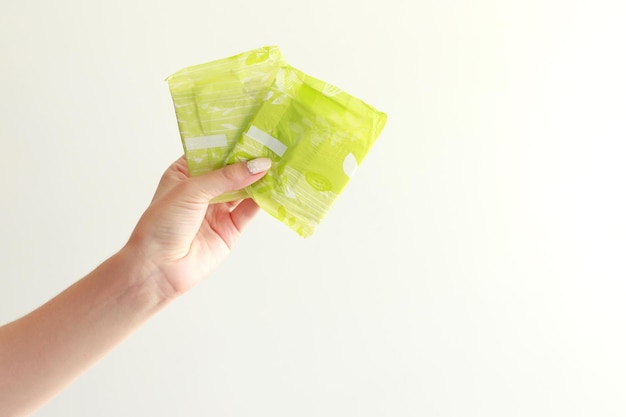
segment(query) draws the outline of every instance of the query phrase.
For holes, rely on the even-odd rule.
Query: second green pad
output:
[[[259,157],[269,157],[275,162],[265,178],[246,188],[249,195],[267,212],[287,225],[303,237],[310,236],[326,214],[385,126],[387,115],[360,100],[333,86],[308,75],[288,65],[284,65],[279,69],[262,105],[243,134],[236,143],[226,160],[227,164]]]

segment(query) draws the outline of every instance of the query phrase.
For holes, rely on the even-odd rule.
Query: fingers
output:
[[[153,197],[152,202],[154,202],[163,195],[167,194],[172,189],[179,183],[189,177],[189,172],[184,155],[183,155],[171,164],[163,174]]]
[[[189,186],[186,191],[188,200],[200,203],[205,203],[218,196],[226,192],[242,189],[255,182],[264,176],[271,165],[271,160],[268,158],[259,158],[245,162],[232,164],[200,176],[190,178],[188,182]]]
[[[242,232],[255,216],[259,212],[260,208],[254,200],[250,199],[246,199],[239,204],[231,213],[231,218],[233,223],[239,232]]]

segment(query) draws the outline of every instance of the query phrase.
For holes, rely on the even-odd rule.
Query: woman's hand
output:
[[[271,160],[264,158],[230,165],[200,176],[190,177],[185,160],[181,157],[169,167],[162,177],[152,202],[139,221],[125,249],[130,250],[133,256],[138,256],[151,272],[145,275],[151,277],[159,290],[167,298],[172,298],[185,292],[213,271],[226,257],[246,226],[260,209],[251,199],[225,203],[208,203],[214,198],[225,192],[244,188],[263,177],[271,165]]]

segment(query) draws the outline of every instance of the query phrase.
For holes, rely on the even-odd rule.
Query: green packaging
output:
[[[273,161],[272,169],[261,180],[247,187],[248,194],[267,212],[289,226],[301,236],[306,237],[312,234],[365,157],[385,126],[387,115],[334,86],[319,80],[285,64],[277,73],[275,80],[266,96],[263,104],[233,148],[226,162],[230,163],[260,157],[270,157]]]
[[[180,134],[191,175],[198,175],[221,167],[226,157],[263,102],[263,98],[273,81],[278,70],[285,62],[279,49],[274,46],[267,46],[226,58],[182,69],[167,78],[171,95],[173,100]]]
[[[273,166],[262,179],[243,190],[222,195],[213,201],[228,201],[250,197],[264,210],[305,238],[312,235],[373,145],[385,126],[387,115],[336,87],[309,75],[287,64],[278,47],[268,46],[219,60],[183,69],[167,78],[175,109],[184,150],[191,175],[198,175],[232,163],[266,156],[273,160]]]

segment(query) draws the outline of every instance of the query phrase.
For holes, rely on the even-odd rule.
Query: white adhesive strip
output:
[[[225,134],[220,134],[218,135],[202,136],[190,138],[185,139],[185,146],[188,151],[206,149],[219,147],[223,147],[227,146],[227,139]]]
[[[274,137],[263,131],[254,126],[250,126],[249,130],[246,133],[250,138],[265,146],[271,150],[278,155],[282,156],[287,148],[287,146]]]

